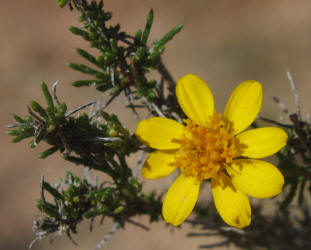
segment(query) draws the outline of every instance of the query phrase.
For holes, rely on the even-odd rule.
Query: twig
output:
[[[143,229],[147,231],[150,231],[150,228],[136,221],[129,219],[127,219],[127,223],[128,222],[134,225],[138,226]]]
[[[157,113],[160,117],[165,117],[165,116],[162,112],[158,106],[153,103],[151,103],[151,105],[153,108]]]
[[[41,201],[42,199],[43,203],[47,203],[46,202],[44,194],[43,181],[44,183],[44,176],[42,176],[40,182],[40,189]]]
[[[91,101],[87,103],[79,106],[75,109],[67,112],[65,113],[65,117],[67,117],[78,111],[87,107],[96,103],[97,102]]]
[[[158,106],[157,105],[153,103],[149,103],[148,99],[147,101],[146,98],[143,98],[144,100],[143,104],[146,105],[146,106],[150,112],[155,111],[158,115],[160,117],[165,117],[165,116]]]
[[[213,249],[217,247],[226,246],[227,246],[231,243],[230,242],[229,240],[225,240],[217,243],[213,243],[205,245],[200,245],[199,248],[202,249],[206,248]]]
[[[78,244],[72,237],[70,233],[70,230],[66,230],[67,237],[68,237],[75,246],[78,246]]]
[[[93,115],[89,117],[89,120],[91,120],[97,115],[98,115],[101,110],[103,110],[108,107],[115,98],[120,95],[121,91],[120,89],[116,94],[111,97],[105,104],[105,105],[100,108],[100,109],[95,112],[94,113]]]
[[[4,127],[10,128],[19,127],[31,127],[35,125],[35,122],[30,122],[32,123],[19,123],[9,124]]]
[[[60,103],[56,94],[56,89],[58,82],[57,80],[54,84],[53,82],[52,89],[52,96],[57,105],[60,106]]]
[[[140,151],[140,154],[136,165],[135,172],[135,178],[138,178],[143,164],[143,160],[145,153],[145,151]]]
[[[259,115],[259,119],[263,121],[271,123],[281,127],[292,128],[292,126],[287,124],[285,124],[275,121],[271,119],[260,116]]]
[[[103,96],[102,95],[97,99],[96,106],[96,112],[102,108],[102,102]],[[97,118],[97,123],[99,124],[101,121],[101,117],[98,113]]]
[[[75,6],[86,18],[91,27],[95,30],[97,30],[97,29],[93,22],[85,12],[86,9],[84,4],[83,1],[79,0],[73,0],[73,1],[75,4]],[[104,39],[106,43],[109,43],[109,39],[108,38],[104,32],[105,30],[106,32],[106,27],[102,27],[104,30],[101,32],[99,32],[100,36]],[[134,45],[133,43],[127,40],[120,36],[116,37],[115,38],[127,44],[128,45],[133,47]],[[128,35],[124,37],[133,39],[134,38]]]
[[[179,123],[183,123],[181,118],[177,113],[173,112],[171,114]]]
[[[90,168],[85,166],[83,166],[83,173],[86,180],[88,184],[94,187],[95,186],[96,186],[90,176],[89,173]]]
[[[115,70],[111,67],[109,67],[110,77],[110,81],[111,79],[112,86],[115,86],[114,71]]]
[[[86,140],[91,141],[97,141],[112,142],[118,141],[121,139],[118,137],[92,137],[94,138],[89,138]]]
[[[294,81],[292,76],[289,70],[287,70],[286,73],[290,83],[290,85],[294,95],[296,107],[296,113],[298,116],[299,121],[301,118],[301,112],[299,96],[296,86],[295,81]]]
[[[119,228],[119,224],[117,223],[115,223],[108,233],[104,236],[104,239],[99,242],[96,247],[95,250],[98,250],[107,243],[112,236]]]
[[[174,92],[174,91],[176,84],[176,83],[172,76],[166,67],[163,63],[161,57],[159,57],[158,62],[158,70],[159,72],[163,77],[168,82],[170,91]]]
[[[290,115],[290,113],[283,102],[280,101],[276,96],[272,96],[272,98],[277,104],[284,113],[288,116]]]
[[[140,120],[140,117],[137,111],[136,112],[137,105],[134,105],[133,103],[134,97],[132,93],[130,88],[125,89],[126,93],[125,94],[127,102],[126,108],[127,107],[131,108],[132,111],[135,117],[137,122]],[[142,105],[140,106],[144,107],[146,106]]]

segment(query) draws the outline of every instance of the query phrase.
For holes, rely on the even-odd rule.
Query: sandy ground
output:
[[[164,60],[176,79],[186,73],[195,73],[207,81],[214,92],[217,110],[223,110],[225,101],[236,84],[246,79],[254,79],[263,83],[264,91],[264,101],[262,115],[279,120],[280,111],[271,99],[271,95],[277,95],[294,112],[294,100],[285,73],[285,69],[290,69],[296,81],[300,95],[304,116],[310,105],[310,88],[311,18],[310,14],[311,2],[306,0],[297,1],[283,0],[268,1],[242,0],[231,1],[219,0],[198,0],[194,1],[178,0],[134,0],[130,1],[106,0],[105,7],[114,13],[113,23],[120,22],[124,30],[133,33],[139,28],[143,28],[146,16],[150,8],[154,9],[155,19],[150,41],[157,39],[172,27],[180,23],[185,25],[183,30],[167,47]],[[70,86],[71,81],[80,79],[81,75],[65,66],[68,61],[83,62],[75,52],[74,47],[87,48],[86,43],[68,31],[68,27],[76,24],[77,14],[65,9],[59,10],[53,0],[32,0],[2,1],[0,12],[0,49],[1,53],[0,72],[0,110],[3,115],[0,119],[2,129],[0,175],[0,192],[2,200],[0,207],[0,250],[26,249],[33,236],[31,229],[32,223],[40,214],[35,207],[36,200],[39,196],[39,182],[42,175],[52,183],[58,181],[67,170],[81,174],[81,169],[61,160],[59,155],[55,154],[47,160],[39,160],[37,154],[47,147],[43,144],[35,149],[29,149],[26,142],[10,144],[11,137],[5,134],[5,125],[13,122],[12,113],[26,115],[26,104],[32,99],[43,102],[39,84],[42,79],[50,85],[59,79],[58,96],[72,108],[97,98],[100,94],[91,89],[76,89]],[[177,249],[181,250],[196,249],[198,246],[220,242],[221,239],[212,237],[186,238],[187,233],[196,230],[186,226],[174,232],[163,223],[151,225],[151,233],[131,226],[119,231],[115,235],[106,245],[106,249]],[[65,237],[58,237],[51,246],[47,239],[36,245],[33,249],[93,249],[111,227],[112,222],[107,220],[104,226],[95,226],[95,233],[88,233],[88,223],[84,223],[78,228],[79,234],[75,238],[79,244],[77,248]],[[123,99],[109,109],[118,113],[122,121],[134,132],[135,119],[122,109]],[[153,184],[162,190],[166,188],[162,182]],[[147,223],[145,217],[140,220]],[[228,249],[236,249],[232,245]]]

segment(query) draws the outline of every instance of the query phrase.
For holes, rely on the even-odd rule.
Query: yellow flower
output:
[[[161,117],[155,117],[139,122],[136,132],[137,137],[145,144],[158,150],[150,154],[142,169],[143,176],[148,179],[158,179],[168,175],[179,167],[180,173],[169,189],[163,201],[162,213],[165,221],[176,226],[181,224],[191,213],[198,198],[200,185],[204,180],[211,179],[211,185],[214,202],[219,214],[227,224],[240,228],[248,226],[251,220],[251,210],[248,195],[258,198],[268,198],[279,194],[282,190],[284,180],[280,171],[273,164],[256,159],[272,155],[281,149],[286,143],[288,135],[281,128],[270,127],[251,129],[243,132],[255,119],[262,105],[262,88],[259,82],[251,80],[242,82],[232,93],[227,103],[224,114],[224,118],[214,110],[214,98],[207,84],[197,76],[189,74],[178,80],[176,93],[179,104],[188,118],[183,125],[173,120]]]

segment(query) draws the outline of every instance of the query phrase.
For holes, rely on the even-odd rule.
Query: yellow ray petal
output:
[[[275,166],[270,163],[263,161],[257,160],[253,160],[241,159],[239,160],[234,160],[231,165],[232,166],[227,167],[227,171],[232,178],[232,182],[235,186],[251,196],[258,198],[267,198],[272,197],[279,194],[282,190],[284,182],[284,179],[281,173]]]
[[[173,183],[166,194],[163,202],[162,213],[164,218],[166,222],[173,224],[175,226],[177,226],[184,222],[184,221],[191,213],[195,205],[198,198],[199,191],[200,185],[193,177],[185,177],[182,173]]]
[[[172,142],[172,139],[177,139],[181,138],[184,131],[183,125],[174,120],[161,117],[153,117],[146,120],[143,120],[138,123],[137,128],[135,133],[139,140],[150,147],[157,149],[167,150],[172,149],[176,149],[180,147],[180,144]]]
[[[184,112],[192,121],[198,125],[204,126],[206,127],[208,125],[210,118],[213,114],[214,110],[214,99],[211,91],[207,84],[200,78],[197,75],[187,74],[179,79],[176,88],[176,93],[179,104]]]
[[[151,153],[148,158],[141,170],[142,175],[147,179],[156,179],[164,177],[172,173],[172,172],[177,168],[172,166],[169,164],[175,161],[175,157],[174,152],[154,151],[156,152]]]
[[[266,127],[262,128],[253,129],[243,132],[235,137],[239,140],[239,144],[241,144],[241,148],[242,152],[241,156],[252,158],[261,158],[269,156],[277,152],[286,145],[286,143],[288,136],[286,132],[283,129],[275,127]]]
[[[262,103],[262,87],[260,83],[256,81],[252,80],[248,80],[241,83],[232,93],[227,103],[224,114],[225,118],[232,122],[234,134],[238,134],[249,126],[255,119],[261,107]]]
[[[222,173],[221,172],[219,178],[212,179],[212,193],[216,208],[220,215],[223,220],[229,225],[240,228],[243,228],[249,225],[251,221],[251,209],[249,201],[247,195],[242,191],[235,187],[232,183],[229,177]]]

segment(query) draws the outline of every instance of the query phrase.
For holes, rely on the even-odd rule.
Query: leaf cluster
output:
[[[90,183],[85,179],[81,179],[68,171],[66,177],[62,179],[60,184],[54,187],[43,179],[41,181],[41,198],[37,202],[38,209],[46,214],[45,217],[41,218],[34,223],[36,231],[41,235],[65,231],[68,235],[77,233],[77,224],[86,219],[91,219],[92,224],[95,217],[100,216],[102,224],[105,218],[111,218],[121,226],[123,227],[128,220],[133,216],[146,214],[150,216],[150,221],[158,221],[161,208],[161,196],[156,197],[154,193],[144,194],[141,190],[142,188],[135,178],[129,177],[126,182],[115,182],[117,183],[104,182],[99,185]],[[48,192],[53,198],[54,202],[48,202],[45,197],[45,192]],[[62,185],[66,188],[60,189]]]
[[[279,167],[282,171],[285,177],[285,186],[288,190],[287,196],[281,204],[280,209],[284,211],[297,195],[298,197],[298,205],[302,206],[304,202],[306,194],[311,194],[311,125],[297,114],[293,112],[290,116],[291,124],[280,124],[287,132],[289,136],[287,146],[280,152],[277,155],[279,159]]]
[[[108,25],[107,22],[111,20],[112,14],[104,10],[102,1],[97,2],[92,0],[92,2],[73,0],[74,8],[81,12],[78,21],[83,24],[79,27],[70,27],[70,31],[74,34],[80,36],[89,43],[90,47],[97,49],[98,56],[91,55],[89,52],[79,48],[77,50],[78,54],[85,58],[93,67],[78,63],[69,63],[68,66],[82,73],[95,77],[88,80],[78,80],[72,83],[73,86],[78,87],[94,85],[98,91],[105,91],[109,90],[112,95],[118,94],[121,92],[130,93],[132,88],[136,89],[135,90],[134,98],[138,99],[145,97],[149,100],[155,99],[156,95],[154,88],[157,82],[154,79],[148,80],[145,74],[149,72],[153,69],[158,69],[160,64],[160,56],[164,52],[166,43],[172,39],[182,28],[182,25],[178,25],[163,36],[160,40],[155,42],[149,47],[147,44],[153,21],[153,9],[149,12],[144,30],[139,30],[132,36],[120,30],[120,24]]]

